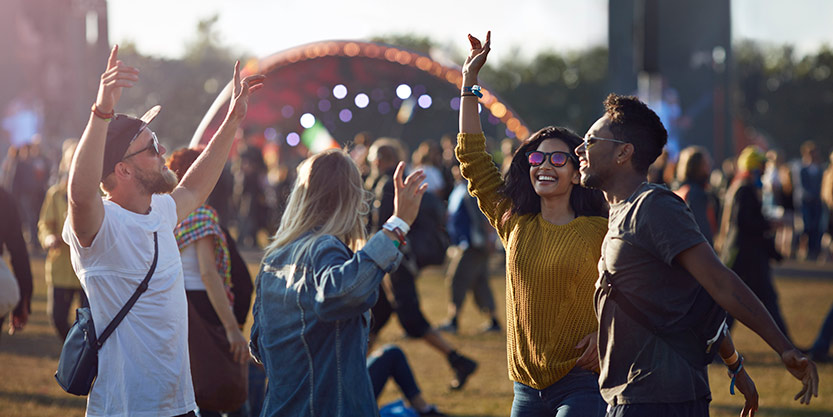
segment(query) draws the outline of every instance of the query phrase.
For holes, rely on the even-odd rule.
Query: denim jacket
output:
[[[318,238],[309,254],[295,266],[290,259],[292,249],[300,242],[296,241],[266,256],[257,277],[250,347],[253,356],[264,364],[269,381],[261,416],[378,416],[378,410],[366,366],[370,312],[379,295],[379,285],[384,275],[397,267],[403,256],[388,237],[381,232],[374,235],[363,248],[354,254],[346,245],[330,234]]]

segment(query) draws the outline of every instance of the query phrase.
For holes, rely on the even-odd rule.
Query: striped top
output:
[[[581,339],[598,328],[593,303],[594,286],[597,279],[597,265],[600,257],[602,240],[607,230],[607,219],[600,217],[579,217],[564,225],[556,225],[544,220],[540,214],[516,215],[501,223],[502,216],[511,208],[511,202],[497,193],[504,181],[486,150],[484,134],[468,134],[460,133],[456,153],[461,165],[462,175],[468,180],[470,193],[478,199],[479,207],[496,229],[506,250],[506,276],[507,360],[510,379],[539,390],[554,384],[571,370],[583,350],[574,349]]]

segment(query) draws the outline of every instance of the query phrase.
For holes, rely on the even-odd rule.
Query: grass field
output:
[[[478,335],[478,329],[484,320],[468,302],[462,315],[460,334],[448,338],[460,350],[480,361],[480,367],[462,392],[450,392],[447,387],[452,375],[443,358],[421,341],[403,339],[401,329],[394,319],[382,332],[381,342],[397,343],[407,354],[426,399],[453,416],[509,416],[512,399],[512,385],[507,376],[504,334]],[[0,417],[21,416],[80,416],[84,415],[85,399],[64,393],[55,382],[53,376],[60,350],[60,344],[46,316],[46,289],[43,278],[43,264],[41,259],[33,259],[32,266],[35,277],[35,293],[32,304],[33,312],[26,330],[13,336],[5,334],[0,339]],[[737,326],[733,334],[738,349],[746,356],[745,364],[756,383],[761,397],[759,416],[785,416],[810,417],[833,416],[833,364],[820,365],[821,386],[819,398],[815,398],[810,406],[801,406],[791,399],[801,386],[782,367],[777,356],[755,335],[743,326]],[[810,345],[833,299],[833,265],[824,267],[792,263],[780,269],[776,281],[786,321],[793,338],[800,347]],[[431,322],[436,324],[445,317],[448,296],[441,269],[426,270],[418,281],[424,312]],[[711,416],[737,416],[742,405],[742,397],[728,394],[729,381],[723,366],[712,366],[709,370],[713,396]],[[502,275],[496,274],[490,279],[502,315],[504,303],[504,281]],[[381,404],[397,399],[400,395],[393,384],[389,383],[382,395]]]

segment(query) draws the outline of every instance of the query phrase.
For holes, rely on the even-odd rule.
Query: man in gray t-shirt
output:
[[[700,287],[696,280],[673,259],[680,253],[705,241],[685,203],[663,186],[642,183],[628,199],[611,205],[608,231],[603,242],[599,271],[601,277],[605,270],[615,275],[616,290],[633,304],[641,307],[656,327],[682,320],[691,309]],[[606,401],[611,404],[648,402],[675,403],[707,398],[709,394],[708,377],[705,367],[695,369],[672,348],[649,331],[614,302],[609,300],[602,288],[597,288],[595,296],[596,308],[601,326],[609,331],[600,333],[598,339],[600,356],[604,358],[601,391]],[[615,366],[616,363],[634,363],[628,367]],[[632,374],[632,369],[640,369],[639,377]]]
[[[761,303],[737,276],[722,264],[702,235],[685,203],[663,187],[645,183],[648,167],[660,154],[667,139],[666,131],[656,114],[636,98],[611,94],[604,102],[606,113],[588,130],[583,144],[575,150],[579,156],[582,185],[602,190],[610,206],[609,229],[603,243],[599,269],[614,274],[610,279],[619,293],[614,300],[602,289],[603,279],[597,285],[595,303],[599,324],[600,386],[603,397],[609,404],[608,417],[653,416],[708,416],[710,396],[706,366],[694,366],[668,343],[669,338],[654,333],[647,327],[670,327],[687,317],[701,288],[705,289],[715,302],[762,337],[780,356],[787,370],[804,384],[797,397],[805,404],[818,393],[818,374],[814,363],[804,356],[779,330]],[[719,354],[735,376],[734,383],[746,399],[742,416],[757,411],[757,392],[729,338],[725,337],[719,347]],[[625,298],[633,308],[623,308]]]

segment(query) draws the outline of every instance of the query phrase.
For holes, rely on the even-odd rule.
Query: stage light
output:
[[[506,114],[507,110],[505,105],[499,102],[497,102],[492,105],[490,109],[491,112],[495,117],[500,118],[504,117]]]
[[[294,112],[294,108],[290,105],[284,105],[281,109],[281,113],[284,118],[289,118],[293,116]]]
[[[461,101],[460,97],[453,97],[450,101],[450,106],[452,110],[457,111],[459,110],[460,106],[460,101]]]
[[[339,112],[339,118],[342,122],[346,123],[351,121],[353,116],[351,111],[348,109],[344,109]]]
[[[396,94],[400,99],[404,100],[408,99],[411,95],[411,87],[406,84],[400,84],[396,89]]]
[[[429,108],[432,104],[432,99],[429,95],[425,94],[421,95],[418,99],[418,104],[421,108],[425,109]]]
[[[515,138],[516,137],[515,133],[511,130],[507,128],[506,130],[505,128],[505,133],[507,137],[511,138]]]
[[[290,132],[286,137],[286,141],[289,146],[293,147],[297,146],[300,142],[300,136],[298,133],[294,132]]]
[[[360,108],[366,108],[369,104],[369,97],[364,93],[360,93],[358,94],[357,94],[354,100],[356,106]]]
[[[312,127],[315,123],[315,116],[310,113],[304,113],[300,118],[300,123],[304,128],[308,128]]]
[[[347,87],[342,84],[337,84],[333,89],[333,96],[338,99],[342,99],[346,97],[348,93]]]
[[[277,137],[277,132],[274,128],[270,127],[269,127],[264,130],[264,137],[269,141],[275,141]]]
[[[327,100],[323,99],[319,101],[318,105],[318,109],[323,112],[325,112],[329,111],[331,107],[331,103]]]

